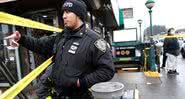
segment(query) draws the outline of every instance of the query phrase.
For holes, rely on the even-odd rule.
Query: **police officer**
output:
[[[60,33],[55,36],[51,36],[38,39],[32,38],[25,35],[21,35],[18,31],[14,33],[8,37],[6,37],[10,39],[12,46],[17,46],[19,44],[31,50],[40,54],[55,55],[54,59],[54,63],[51,69],[48,69],[49,73],[45,74],[41,80],[37,94],[40,99],[45,99],[49,94],[49,90],[52,86],[56,91],[56,96],[60,99],[92,99],[91,95],[88,89],[93,85],[99,82],[109,81],[114,75],[114,70],[112,58],[111,51],[106,42],[101,37],[91,30],[86,28],[85,23],[85,19],[87,11],[86,10],[86,5],[83,1],[79,0],[68,0],[63,3],[62,9],[64,24],[65,27],[63,33]]]

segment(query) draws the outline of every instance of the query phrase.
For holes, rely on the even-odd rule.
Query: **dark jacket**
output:
[[[66,28],[62,34],[60,33],[55,36],[53,36],[45,37],[40,39],[36,39],[29,37],[25,36],[21,37],[19,43],[25,47],[33,51],[41,54],[50,55],[55,55],[53,69],[52,67],[52,72],[50,76],[53,82],[54,82],[54,86],[58,93],[64,92],[65,93],[82,90],[81,89],[86,90],[96,83],[110,80],[114,75],[114,70],[111,52],[110,48],[108,47],[106,42],[98,35],[93,31],[85,28],[85,26],[82,26],[81,28],[74,31],[68,31]],[[77,78],[78,80],[79,78],[81,87],[77,89],[77,84],[76,86]]]
[[[179,52],[180,46],[177,38],[173,37],[171,38],[166,38],[164,39],[164,43],[163,48],[165,53],[169,53],[174,55],[177,56],[179,55]],[[169,34],[169,36],[170,36],[170,35]]]

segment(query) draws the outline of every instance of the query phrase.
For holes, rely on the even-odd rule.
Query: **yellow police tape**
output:
[[[46,99],[53,99],[51,98],[53,97],[50,96],[46,97]]]
[[[175,34],[177,35],[167,36],[168,35],[164,36],[160,36],[160,38],[172,38],[177,37],[175,38],[181,37],[185,37],[185,34]]]
[[[152,38],[156,38],[157,37],[162,39],[167,38],[174,38],[175,37],[176,38],[183,37],[181,38],[185,37],[185,34],[176,34],[169,36],[170,35],[166,35],[154,36],[149,36]]]
[[[21,80],[18,82],[13,86],[6,91],[1,95],[0,94],[0,99],[12,99],[19,93],[34,79],[42,72],[52,63],[52,60],[53,56],[47,60],[35,69]]]
[[[13,15],[0,11],[0,23],[15,25],[20,26],[26,27],[39,29],[51,31],[57,32],[61,32],[62,30],[62,29],[51,26],[38,22],[28,19],[20,17]]]

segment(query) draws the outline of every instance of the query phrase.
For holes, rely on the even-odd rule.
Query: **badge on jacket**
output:
[[[107,45],[106,41],[102,39],[99,39],[94,43],[97,48],[103,52],[107,51],[106,50],[106,45]]]
[[[75,54],[78,48],[79,44],[78,42],[73,42],[73,44],[71,45],[69,50],[68,51],[69,53],[74,54]]]

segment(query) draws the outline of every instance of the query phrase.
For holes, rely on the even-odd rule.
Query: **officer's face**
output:
[[[64,10],[63,14],[64,26],[68,28],[75,29],[76,29],[78,20],[79,18],[76,14],[68,10]]]

